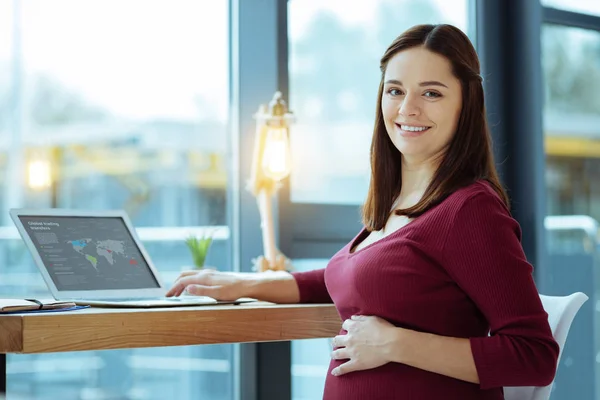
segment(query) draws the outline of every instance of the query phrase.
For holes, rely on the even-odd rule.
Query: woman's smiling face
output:
[[[462,107],[462,95],[461,82],[453,75],[451,63],[445,58],[422,47],[415,47],[400,52],[391,58],[387,65],[385,72],[381,107],[387,132],[394,145],[408,162],[419,162],[434,159],[443,155],[456,130]]]

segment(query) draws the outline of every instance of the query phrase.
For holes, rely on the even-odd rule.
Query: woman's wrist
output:
[[[242,282],[246,296],[260,300],[269,301],[279,303],[298,303],[299,297],[297,286],[292,275],[284,271],[265,271],[267,272],[248,273],[244,278]]]
[[[247,297],[261,299],[261,292],[264,292],[264,288],[266,279],[263,273],[244,273],[241,283],[243,290]]]
[[[410,330],[402,328],[394,327],[395,328],[390,328],[388,346],[386,353],[388,356],[388,362],[406,363],[407,359],[408,351],[412,345],[413,337]]]

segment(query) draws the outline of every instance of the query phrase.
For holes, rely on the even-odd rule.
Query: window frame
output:
[[[229,224],[233,233],[230,240],[233,271],[252,272],[251,260],[262,254],[262,240],[259,215],[256,200],[245,188],[251,166],[256,122],[253,118],[260,104],[268,103],[277,89],[287,94],[287,0],[264,0],[258,1],[228,0],[230,9],[230,118],[230,184],[228,189]],[[234,399],[239,400],[291,400],[291,342],[269,342],[263,343],[234,344]]]
[[[549,7],[543,7],[543,24],[549,24],[558,25],[566,27],[578,28],[600,32],[600,16],[586,14],[570,11]]]

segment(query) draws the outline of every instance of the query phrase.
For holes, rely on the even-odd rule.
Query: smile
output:
[[[396,125],[400,130],[404,132],[415,133],[421,133],[431,128],[427,126],[417,126],[401,124],[396,123]]]

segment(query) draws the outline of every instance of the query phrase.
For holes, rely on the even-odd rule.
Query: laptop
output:
[[[219,301],[212,298],[203,296],[163,297],[167,290],[163,285],[159,275],[136,233],[125,211],[87,211],[56,209],[37,210],[19,209],[10,209],[10,215],[42,275],[53,297],[60,301],[71,301],[79,305],[85,305],[105,307],[136,307],[140,308],[189,306],[223,304],[239,304],[245,300]]]

